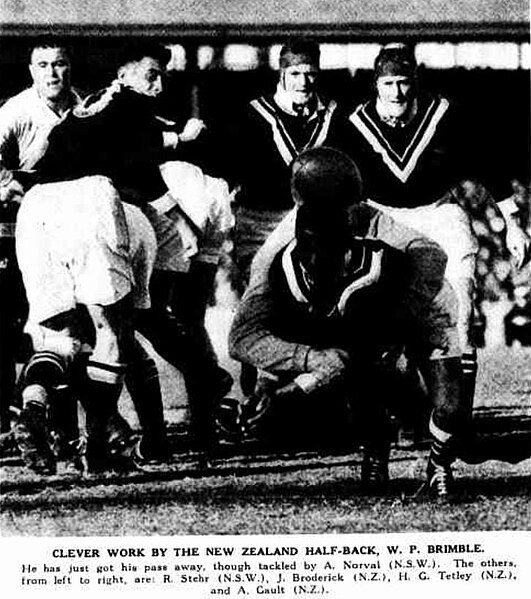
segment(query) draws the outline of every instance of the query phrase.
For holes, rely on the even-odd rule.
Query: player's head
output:
[[[362,198],[362,179],[357,166],[351,158],[341,151],[324,146],[304,150],[293,162],[291,168],[291,189],[293,198],[297,205],[305,204],[314,206],[321,211],[329,208],[331,203],[344,209],[360,202]]]
[[[417,63],[412,49],[404,44],[389,44],[381,49],[375,61],[374,68],[374,79],[378,101],[383,107],[386,113],[394,117],[401,117],[407,113],[416,94],[417,72]]]
[[[315,98],[317,86],[317,81],[319,73],[320,52],[319,45],[310,40],[298,39],[284,45],[281,49],[279,58],[280,74],[280,85],[291,97],[293,104],[303,105],[307,104]]]
[[[163,90],[163,79],[166,66],[170,59],[171,55],[170,50],[161,45],[154,43],[144,42],[128,46],[122,52],[119,58],[118,65],[118,79],[125,86],[142,95],[153,97],[159,96]]]
[[[64,99],[70,92],[70,78],[71,66],[69,53],[66,47],[62,41],[56,38],[50,37],[40,38],[33,44],[30,52],[29,61],[29,70],[35,87],[39,95],[45,100],[53,103]]]
[[[298,206],[295,231],[298,257],[311,275],[314,280],[322,282],[333,280],[338,276],[344,263],[345,255],[353,236],[360,230],[362,189],[361,176],[355,163],[345,154],[332,148],[320,147],[305,151],[295,160],[292,169],[292,190]]]

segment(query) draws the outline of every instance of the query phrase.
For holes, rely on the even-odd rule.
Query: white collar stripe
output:
[[[290,162],[297,154],[297,149],[292,139],[281,120],[278,116],[274,107],[264,96],[252,102],[256,102],[265,112],[260,113],[264,117],[269,116],[266,119],[272,127],[281,137],[281,142],[285,145],[287,150],[290,152],[291,158]]]
[[[336,101],[331,101],[324,112],[323,118],[319,120],[305,149],[312,147],[319,146],[323,144],[328,134],[332,116],[337,107]]]
[[[393,173],[402,183],[406,182],[415,168],[420,157],[435,134],[438,125],[449,106],[448,100],[440,98],[438,102],[432,102],[403,155],[399,156],[389,144],[374,121],[367,113],[364,106],[359,108],[350,116],[350,120],[367,140],[375,151],[380,154],[384,162]]]
[[[279,120],[263,98],[251,101],[251,106],[269,123],[273,131],[273,138],[279,152],[284,161],[289,166],[296,156],[296,149],[283,125]]]
[[[279,152],[285,163],[289,166],[298,154],[296,147],[293,141],[282,122],[278,117],[273,106],[263,97],[251,101],[251,106],[268,122],[272,129],[273,133],[273,138]],[[307,144],[305,144],[304,149],[322,145],[327,137],[332,116],[337,106],[335,102],[331,101],[323,112],[322,118],[316,119],[315,127]]]
[[[409,156],[418,140],[422,136],[439,104],[433,99],[425,112],[424,116],[415,131],[409,144],[401,155],[392,147],[376,122],[371,117],[367,110],[368,105],[361,106],[360,117],[371,130],[379,142],[394,159],[401,166],[408,161]]]
[[[367,274],[358,278],[349,285],[342,293],[337,305],[339,313],[343,315],[345,310],[346,304],[352,294],[361,289],[369,286],[377,281],[381,275],[383,254],[383,250],[382,249],[368,253],[371,258],[370,267]]]
[[[297,302],[307,304],[309,303],[308,299],[303,292],[297,280],[297,278],[293,264],[292,257],[292,253],[296,244],[296,240],[293,240],[285,249],[282,256],[282,265],[290,291]]]

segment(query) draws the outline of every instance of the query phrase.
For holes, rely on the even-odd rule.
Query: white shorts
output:
[[[17,259],[21,270],[29,304],[29,320],[37,323],[74,308],[78,304],[112,305],[129,294],[135,283],[129,250],[129,235],[123,208],[117,192],[109,179],[101,176],[91,176],[71,181],[44,184],[35,186],[26,194],[18,214],[16,232]]]
[[[129,232],[130,246],[130,253],[132,264],[134,279],[131,295],[134,308],[146,309],[150,307],[149,281],[152,273],[156,258],[157,248],[157,241],[154,230],[146,216],[138,207],[124,203],[123,206]]]
[[[189,264],[190,256],[197,252],[197,247],[194,236],[184,222],[181,216],[177,213],[172,215],[160,212],[149,204],[144,207],[144,213],[151,225],[155,233],[157,242],[157,254],[155,262],[155,269],[174,272],[187,272],[189,269]]]
[[[412,208],[397,208],[385,206],[369,200],[368,203],[390,216],[399,223],[408,227],[415,229],[428,238],[439,244],[448,256],[445,277],[451,281],[474,278],[476,256],[478,249],[478,245],[471,228],[468,216],[464,210],[456,204],[434,204]]]

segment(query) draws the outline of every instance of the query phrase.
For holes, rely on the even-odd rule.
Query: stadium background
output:
[[[30,83],[26,67],[28,47],[37,35],[52,33],[64,36],[73,52],[73,84],[82,91],[92,92],[107,84],[114,75],[116,53],[123,44],[143,36],[164,42],[172,51],[165,104],[166,116],[182,122],[192,115],[202,117],[213,131],[222,128],[247,100],[275,86],[279,46],[290,36],[307,34],[322,45],[322,90],[346,107],[353,107],[371,92],[371,66],[381,44],[404,39],[415,46],[423,85],[454,100],[470,118],[467,135],[474,136],[478,145],[487,148],[482,179],[500,200],[511,194],[510,182],[513,178],[529,185],[531,164],[529,3],[525,0],[410,0],[372,0],[361,3],[351,0],[293,0],[289,3],[272,0],[205,0],[198,2],[191,0],[96,0],[89,3],[76,0],[0,0],[0,100],[12,96]],[[510,273],[496,238],[486,215],[476,215],[485,222],[478,229],[485,239],[481,270],[487,298],[499,297],[499,281],[510,296]],[[502,186],[492,184],[493,175],[505,181]],[[525,209],[525,220],[529,220],[529,206]]]
[[[173,50],[164,104],[167,116],[183,122],[191,115],[203,118],[211,129],[222,128],[246,101],[276,85],[279,46],[290,36],[306,35],[322,44],[322,90],[347,107],[353,107],[370,93],[372,64],[381,44],[405,39],[415,47],[423,85],[456,101],[471,118],[467,134],[479,137],[479,143],[490,149],[483,167],[487,184],[493,173],[501,174],[506,186],[495,189],[498,200],[510,194],[510,180],[515,178],[529,185],[531,161],[529,3],[525,0],[409,0],[372,0],[362,3],[351,0],[293,0],[289,3],[272,0],[149,0],[95,0],[89,3],[75,0],[0,0],[0,100],[19,92],[31,82],[26,67],[29,46],[37,36],[50,33],[65,37],[73,53],[73,85],[83,92],[95,91],[108,83],[115,73],[115,55],[126,42],[145,37],[160,41]],[[479,300],[512,299],[514,283],[530,278],[528,273],[513,273],[497,233],[500,227],[485,214],[478,213],[476,227],[482,241],[478,271],[481,280]],[[227,318],[212,310],[208,319],[224,355]],[[496,340],[504,336],[498,325],[507,305],[496,313]],[[220,300],[231,311],[235,304],[230,295]]]
[[[291,0],[143,0],[0,0],[0,98],[7,98],[30,84],[26,65],[28,47],[36,36],[49,33],[64,35],[73,49],[74,85],[87,92],[100,88],[114,75],[113,53],[126,42],[146,35],[173,48],[167,108],[171,115],[183,120],[194,113],[215,126],[248,99],[273,85],[279,45],[289,36],[306,34],[322,44],[323,90],[350,106],[363,99],[369,90],[371,64],[381,44],[404,39],[415,45],[426,86],[450,96],[474,116],[476,128],[492,146],[491,161],[484,170],[498,169],[529,184],[530,157],[529,8],[527,0]],[[15,464],[2,463],[1,535],[18,535],[239,534],[309,532],[385,532],[411,530],[474,530],[529,529],[529,459],[514,465],[490,461],[476,468],[460,462],[458,474],[463,487],[463,499],[456,505],[434,511],[432,504],[411,499],[424,467],[419,452],[395,451],[391,464],[394,483],[390,497],[363,497],[357,487],[358,456],[285,455],[217,460],[211,469],[201,470],[191,457],[181,456],[166,473],[72,482],[68,475],[37,481]],[[531,374],[528,348],[505,348],[498,325],[498,340],[481,352],[477,402],[480,415],[511,417],[525,440],[529,437]],[[224,284],[218,291],[218,304],[208,312],[208,325],[225,364],[229,365],[224,344],[235,299]],[[186,418],[186,405],[176,372],[161,362],[167,421],[174,425]],[[492,299],[499,297],[499,278],[509,282],[513,274],[487,232],[487,251],[483,255],[484,275],[491,278]],[[494,321],[500,324],[508,302],[495,302]],[[132,411],[126,397],[121,407],[129,418]],[[518,275],[529,282],[529,272]]]
[[[346,106],[354,105],[364,99],[370,88],[370,69],[380,44],[404,39],[415,45],[425,85],[452,97],[476,118],[477,128],[492,145],[492,165],[486,165],[486,173],[493,166],[525,182],[529,180],[530,115],[529,86],[530,51],[529,38],[529,3],[525,0],[463,0],[456,2],[445,0],[372,0],[361,3],[351,0],[293,0],[289,2],[250,0],[150,0],[96,0],[89,3],[76,0],[0,0],[0,98],[9,97],[30,83],[26,68],[28,46],[35,36],[51,32],[64,35],[73,49],[74,85],[84,91],[93,91],[105,85],[113,76],[115,51],[127,41],[143,35],[159,40],[172,48],[167,107],[174,117],[184,119],[192,113],[198,114],[209,123],[223,122],[231,111],[263,90],[272,89],[279,46],[290,35],[308,35],[322,44],[323,89]]]

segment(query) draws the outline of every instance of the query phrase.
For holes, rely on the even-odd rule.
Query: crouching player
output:
[[[103,470],[113,456],[129,456],[129,431],[119,422],[117,408],[128,357],[136,354],[131,315],[132,307],[149,307],[148,285],[156,250],[156,241],[151,228],[140,210],[122,204],[110,180],[101,176],[91,176],[69,181],[36,185],[26,195],[18,214],[16,233],[16,251],[29,303],[28,331],[32,337],[35,352],[24,369],[21,388],[23,407],[15,435],[26,465],[40,473],[54,473],[56,464],[48,442],[46,413],[55,391],[68,384],[77,392],[85,412],[87,434],[86,459],[88,470]],[[88,361],[81,355],[89,348]]]
[[[362,435],[364,451],[362,482],[373,490],[382,489],[388,481],[389,438],[385,405],[393,399],[386,375],[404,346],[422,367],[433,405],[430,428],[433,438],[428,465],[428,483],[436,496],[447,497],[452,481],[451,466],[454,456],[453,441],[468,420],[460,392],[461,370],[456,325],[454,295],[443,277],[446,259],[438,246],[365,204],[361,204],[361,179],[356,165],[344,154],[328,148],[316,148],[302,153],[292,165],[292,191],[297,208],[279,227],[259,253],[253,264],[250,283],[231,328],[229,345],[232,356],[265,372],[270,382],[253,404],[244,407],[244,418],[254,422],[289,403],[297,402],[301,410],[308,409],[316,395],[325,409],[340,397],[349,403]]]

